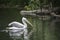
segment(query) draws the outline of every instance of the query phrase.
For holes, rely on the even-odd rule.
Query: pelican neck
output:
[[[27,27],[27,25],[26,21],[22,19],[22,22],[25,27]]]

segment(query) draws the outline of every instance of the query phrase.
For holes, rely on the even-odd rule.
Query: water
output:
[[[20,21],[21,17],[19,13],[18,15],[19,12],[20,11],[14,8],[0,8],[0,14],[1,12],[0,16],[0,20],[1,18],[0,23],[0,30],[5,30],[6,27],[8,27],[8,24],[13,21],[17,21],[22,22]],[[4,32],[0,32],[0,40],[13,40],[9,35],[9,33]]]
[[[50,20],[51,19],[47,20],[43,21],[45,20],[40,20],[39,17],[29,16],[25,16],[33,25],[33,27],[31,27],[28,23],[28,29],[29,33],[34,27],[34,32],[31,34],[29,39],[32,40],[59,40],[60,38],[60,30],[59,32],[60,28],[59,30],[60,26],[60,22],[55,19],[53,21],[52,19]],[[8,24],[13,21],[23,22],[21,20],[22,17],[19,12],[21,12],[17,9],[13,8],[4,8],[6,9],[0,8],[0,30],[2,30],[6,28],[7,26],[8,28]],[[0,40],[13,40],[9,35],[9,33],[4,32],[0,32]],[[23,36],[22,34],[22,39],[17,39],[19,40],[23,40]],[[57,21],[54,21],[55,20]]]

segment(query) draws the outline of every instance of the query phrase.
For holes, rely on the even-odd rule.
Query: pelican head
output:
[[[34,26],[24,17],[23,16],[22,21],[23,23],[27,22],[29,24],[32,26]]]

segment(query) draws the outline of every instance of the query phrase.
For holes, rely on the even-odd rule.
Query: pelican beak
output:
[[[26,21],[27,23],[33,27],[33,26],[27,19]]]

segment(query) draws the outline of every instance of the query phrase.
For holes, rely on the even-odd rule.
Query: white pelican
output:
[[[24,40],[29,40],[29,37],[28,37],[28,30],[27,30],[27,25],[26,22],[29,23],[32,26],[32,24],[25,17],[22,18],[22,23],[16,22],[16,21],[9,23],[8,26],[12,26],[12,27],[9,27],[7,29],[9,29],[10,31],[9,31],[9,34],[13,39],[19,39],[21,37],[22,34],[24,35]],[[22,24],[23,23],[23,24]]]

